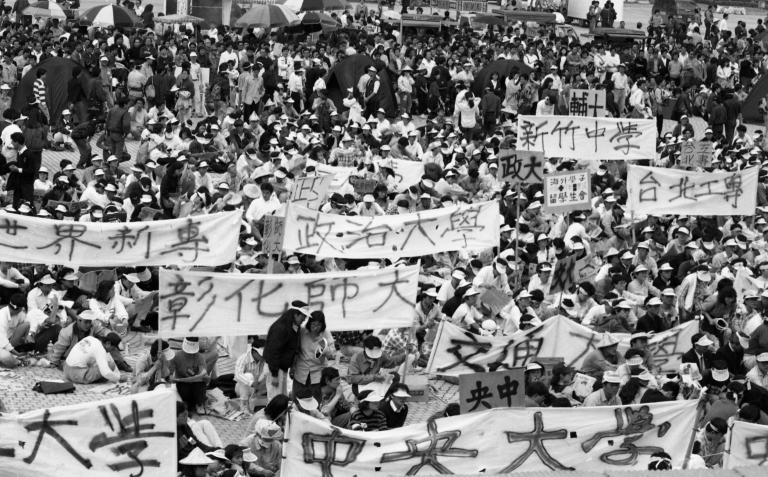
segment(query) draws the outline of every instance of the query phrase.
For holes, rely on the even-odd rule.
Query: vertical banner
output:
[[[18,415],[0,415],[0,475],[17,477],[62,476],[100,477],[119,476],[165,477],[177,473],[176,410],[176,392],[170,389],[159,388],[153,391],[75,405],[42,409]]]
[[[262,249],[267,255],[280,254],[282,250],[282,244],[284,235],[285,219],[286,218],[272,215],[267,215],[263,217],[264,223],[264,228]]]
[[[626,160],[653,159],[656,155],[656,143],[657,133],[654,119],[565,117],[561,116],[526,116],[522,115],[518,117],[517,149],[527,151],[543,151],[545,157],[557,157],[584,160]]]
[[[159,330],[163,336],[238,336],[267,333],[270,326],[289,306],[292,300],[300,299],[308,304],[310,309],[325,312],[328,330],[339,331],[408,327],[412,325],[418,285],[419,266],[306,274],[239,274],[185,271],[171,271],[164,269],[160,270]]]
[[[759,424],[755,424],[736,420],[732,423],[726,436],[726,448],[723,459],[723,469],[734,469],[738,467],[755,466],[768,466],[768,426]]]
[[[595,117],[604,118],[607,116],[606,101],[606,90],[584,89],[571,89],[569,105],[569,116],[590,117]]]
[[[492,408],[507,407],[524,407],[525,387],[525,381],[524,368],[516,368],[507,370],[495,372],[463,374],[459,376],[459,398],[461,414],[478,411],[484,411]]]
[[[513,185],[520,183],[538,184],[542,182],[544,175],[544,158],[542,152],[526,151],[521,151],[510,149],[500,150],[498,158],[499,164],[497,175],[498,180],[508,182]]]
[[[685,168],[705,168],[711,166],[714,153],[713,143],[709,141],[686,141],[681,144],[681,154],[679,160],[680,167]]]
[[[636,405],[581,408],[552,408],[496,409],[438,419],[380,432],[349,431],[296,411],[290,411],[283,452],[282,475],[308,477],[447,475],[451,474],[486,475],[532,472],[563,470],[594,471],[604,475],[606,471],[646,470],[651,454],[664,451],[671,456],[673,467],[682,467],[696,414],[698,400],[689,400]]]
[[[741,171],[723,172],[693,172],[662,168],[628,165],[627,190],[628,194],[627,209],[636,214],[662,215],[667,214],[706,215],[754,215],[756,206],[759,167],[752,167]]]
[[[546,174],[544,182],[544,198],[543,211],[551,213],[558,213],[567,212],[575,210],[591,210],[591,176],[589,170],[576,170]]]
[[[306,207],[313,210],[318,210],[327,197],[329,188],[334,177],[327,175],[316,175],[311,176],[296,178],[292,185],[289,198],[292,203]]]
[[[561,259],[558,259],[555,263],[550,288],[550,295],[562,291],[567,293],[574,284],[574,278],[575,266],[577,259],[575,255],[569,255]]]
[[[343,216],[322,213],[291,204],[287,207],[283,247],[287,251],[330,257],[369,259],[412,257],[449,251],[464,250],[483,250],[498,246],[500,217],[497,202],[491,201],[473,204],[467,204],[406,214],[370,217],[356,216]]]

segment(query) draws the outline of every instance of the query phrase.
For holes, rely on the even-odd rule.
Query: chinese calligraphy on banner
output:
[[[589,351],[593,350],[603,335],[562,316],[557,316],[534,328],[503,337],[489,337],[473,334],[447,322],[440,323],[426,371],[434,374],[455,375],[476,372],[489,372],[522,366],[541,357],[563,358],[566,365],[579,369]],[[648,343],[656,366],[663,371],[677,371],[683,354],[690,349],[690,339],[698,330],[698,322],[688,322],[663,332],[654,334]],[[618,351],[622,355],[629,347],[629,334],[613,334],[620,341]]]
[[[518,150],[531,151],[543,151],[545,157],[560,157],[565,158],[599,160],[619,159],[630,160],[655,158],[657,133],[654,119],[608,118],[589,118],[554,116],[520,116],[518,120],[517,145]]]
[[[399,159],[387,158],[376,161],[376,164],[379,168],[384,167],[391,168],[394,173],[394,180],[395,186],[398,191],[402,191],[415,184],[419,181],[424,173],[424,164],[420,161],[405,160]]]
[[[764,466],[768,465],[768,426],[740,421],[736,420],[729,428],[725,441],[731,447],[724,452],[723,469],[733,469],[737,467],[752,466]]]
[[[33,217],[0,213],[0,261],[67,265],[84,267],[183,265],[214,266],[234,261],[236,252],[241,211],[232,211],[214,214],[150,222],[110,223],[96,223],[50,220]]]
[[[679,161],[679,165],[684,168],[710,167],[711,166],[714,153],[713,143],[708,141],[686,141],[681,144],[681,153]]]
[[[326,316],[328,330],[336,331],[357,330],[376,328],[394,328],[411,326],[418,284],[419,266],[409,267],[293,275],[238,274],[160,270],[159,330],[162,335],[203,336],[265,334],[271,325],[288,307],[292,300],[300,299],[309,304],[309,308],[322,310]]]
[[[290,201],[295,204],[303,206],[313,210],[318,210],[327,197],[328,191],[332,181],[333,177],[329,175],[317,175],[297,178],[294,182],[291,188],[290,195]]]
[[[467,204],[407,214],[370,217],[342,216],[317,212],[299,206],[289,205],[286,214],[285,235],[283,250],[329,257],[372,259],[418,256],[462,249],[479,250],[498,246],[500,221],[497,202],[490,201],[476,204]]]
[[[591,210],[591,186],[590,188],[591,177],[588,170],[577,170],[575,171],[570,171],[547,174],[544,181],[544,199],[543,210],[552,213],[560,213],[575,210]]]
[[[522,151],[508,149],[500,151],[498,159],[499,165],[497,176],[500,181],[506,181],[513,185],[520,183],[536,184],[541,183],[544,176],[544,158],[542,152]]]
[[[332,176],[332,180],[330,190],[336,191],[343,187],[348,181],[350,176],[357,173],[357,169],[354,167],[347,167],[333,166],[321,163],[311,159],[306,160],[306,167],[315,167],[315,172],[319,175],[328,175]]]
[[[742,171],[724,172],[692,172],[670,169],[629,165],[627,184],[628,198],[627,209],[637,214],[661,215],[666,214],[705,215],[753,215],[756,207],[758,175],[758,167],[753,167]]]
[[[263,244],[262,249],[267,255],[279,254],[281,253],[285,222],[285,218],[272,215],[268,215],[264,216],[264,223]]]
[[[524,368],[516,368],[497,372],[463,374],[459,376],[459,398],[461,414],[478,411],[484,411],[488,409],[500,407],[524,407],[525,381]]]
[[[168,388],[82,404],[38,410],[19,415],[0,415],[0,474],[22,477],[63,475],[92,476],[123,476],[162,477],[175,474],[177,469],[176,416],[176,392]]]
[[[681,444],[689,441],[696,415],[697,400],[688,400],[626,406],[579,408],[549,408],[495,409],[438,419],[381,432],[348,431],[295,411],[290,412],[284,447],[283,475],[313,477],[367,476],[371,475],[494,474],[564,470],[590,471],[647,469],[648,458],[655,452],[666,451],[671,457],[673,466],[679,468],[683,463],[687,447]]]
[[[598,117],[603,118],[607,116],[606,101],[606,90],[595,90],[575,89],[571,91],[569,106],[569,116],[590,117]]]

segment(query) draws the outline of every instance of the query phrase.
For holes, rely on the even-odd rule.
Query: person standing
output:
[[[37,177],[41,164],[39,155],[32,154],[25,145],[26,139],[22,133],[16,132],[11,135],[11,145],[18,153],[16,160],[7,164],[11,172],[8,177],[7,190],[14,192],[13,199],[13,204],[16,209],[22,201],[26,201],[30,203],[34,200],[34,182]]]
[[[36,78],[33,84],[33,93],[35,98],[38,102],[38,106],[50,124],[50,113],[47,104],[46,85],[47,73],[45,68],[39,68],[36,72]]]
[[[250,62],[244,62],[242,66],[243,71],[238,78],[238,87],[243,108],[243,116],[247,118],[256,110],[257,96],[256,86],[257,86],[252,70],[252,66]]]
[[[280,394],[287,394],[287,382],[288,372],[292,366],[299,350],[299,329],[303,321],[311,316],[306,303],[297,300],[291,302],[290,307],[269,327],[264,350],[264,358],[269,368],[270,377],[267,386],[267,401]]]
[[[116,105],[108,111],[105,122],[107,147],[103,153],[105,158],[111,155],[115,155],[120,159],[125,150],[125,138],[130,132],[131,121],[130,120],[130,115],[126,107],[127,101],[126,97],[121,97],[116,100]]]

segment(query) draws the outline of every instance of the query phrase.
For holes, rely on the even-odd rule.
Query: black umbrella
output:
[[[521,74],[530,74],[534,70],[521,61],[509,60],[498,60],[491,63],[476,74],[474,82],[472,84],[472,91],[478,96],[482,95],[484,87],[488,85],[491,77],[493,73],[499,73],[499,78],[502,82],[511,72],[515,71]]]

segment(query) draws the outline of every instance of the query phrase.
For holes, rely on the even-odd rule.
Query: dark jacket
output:
[[[264,350],[264,359],[268,366],[272,376],[278,376],[279,370],[288,371],[292,366],[299,347],[299,337],[298,330],[294,328],[294,310],[287,310],[270,327],[267,334],[266,343]]]
[[[681,358],[682,363],[693,363],[700,367],[699,364],[699,360],[694,349],[693,348],[683,354],[682,359]],[[707,370],[711,369],[712,363],[714,360],[714,354],[708,351],[704,353],[703,358],[706,370]],[[702,375],[705,370],[699,369]]]
[[[398,413],[393,409],[390,400],[388,399],[381,404],[380,409],[386,416],[387,425],[387,429],[392,429],[402,427],[404,424],[408,414],[408,407],[406,403]]]

